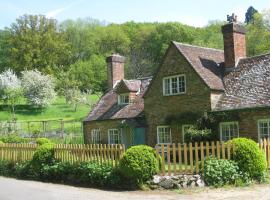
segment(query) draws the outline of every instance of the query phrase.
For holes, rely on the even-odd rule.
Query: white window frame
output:
[[[237,137],[239,137],[239,123],[236,121],[232,121],[228,122],[223,122],[219,123],[220,136],[220,140],[222,141],[226,141],[223,139],[223,137],[222,130],[223,132],[222,126],[225,125],[229,125],[236,124],[237,126]],[[229,140],[232,139],[230,131],[230,126],[229,129]]]
[[[119,94],[118,97],[118,104],[121,105],[128,105],[130,102],[130,97],[129,93],[125,93],[123,94]],[[124,98],[128,97],[128,102],[122,101],[127,99]]]
[[[171,76],[165,77],[164,77],[162,82],[163,86],[163,96],[170,96],[174,95],[185,94],[186,92],[186,78],[185,74],[180,74],[178,75]],[[172,90],[172,80],[173,78],[177,78],[177,93],[173,93]],[[180,92],[179,89],[179,80],[180,76],[182,78],[183,76],[184,80],[184,92]],[[166,94],[165,82],[166,80],[170,80],[169,83],[169,92],[170,90],[169,94]]]
[[[185,128],[189,128],[195,126],[192,124],[183,124],[182,127],[182,143],[186,142],[185,141]]]
[[[160,144],[171,144],[172,143],[171,130],[170,126],[164,125],[162,126],[157,126],[157,143]],[[162,143],[160,142],[159,133],[159,128],[169,128],[169,135],[170,141],[166,143]]]
[[[94,144],[99,144],[101,142],[100,133],[100,129],[92,129],[91,132],[91,143]]]
[[[267,123],[268,125],[268,131],[267,135],[270,140],[270,119],[261,119],[257,120],[257,125],[258,139],[259,143],[261,139],[261,134],[260,123]]]
[[[108,129],[108,144],[121,144],[122,140],[122,134],[120,130],[118,129]],[[116,130],[118,134],[118,137],[119,143],[115,143],[115,140],[113,141],[110,140],[112,139],[110,135],[112,131],[114,135]],[[115,139],[114,137],[113,139]]]

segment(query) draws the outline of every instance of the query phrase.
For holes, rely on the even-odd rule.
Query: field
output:
[[[56,98],[53,104],[43,110],[41,109],[32,108],[32,107],[28,105],[23,101],[18,105],[16,107],[16,117],[18,121],[38,121],[55,120],[60,119],[67,120],[82,121],[86,116],[90,110],[89,106],[83,105],[79,105],[76,112],[75,112],[73,107],[70,105],[66,104],[65,99],[65,98],[61,96]],[[0,104],[0,121],[7,121],[11,119],[11,114],[7,105]],[[97,101],[99,96],[95,95],[90,96],[94,100],[92,101]]]

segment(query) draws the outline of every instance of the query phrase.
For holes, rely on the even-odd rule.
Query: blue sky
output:
[[[102,21],[104,20],[108,22],[121,23],[132,20],[138,22],[152,22],[156,21],[161,22],[176,21],[195,26],[203,26],[210,20],[225,20],[227,14],[236,13],[239,19],[243,21],[245,12],[250,5],[251,5],[261,12],[266,9],[270,9],[270,0],[186,0],[0,0],[0,29],[10,25],[15,19],[24,14],[43,14],[49,17],[55,18],[60,21],[67,19],[73,19],[91,17]]]

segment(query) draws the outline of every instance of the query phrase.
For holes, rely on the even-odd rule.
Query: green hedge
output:
[[[246,174],[252,179],[259,180],[257,181],[262,181],[264,178],[267,168],[267,164],[265,156],[257,144],[257,143],[250,139],[244,138],[236,138],[228,142],[232,145],[234,145],[235,149],[234,153],[233,158],[237,163],[241,171]]]

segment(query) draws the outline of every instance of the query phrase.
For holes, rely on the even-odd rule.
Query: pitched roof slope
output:
[[[224,90],[224,86],[222,80],[222,68],[220,64],[224,62],[224,51],[222,50],[215,49],[202,47],[174,42],[173,43],[182,54],[184,56],[194,69],[207,85],[210,89],[217,90]]]
[[[270,106],[270,53],[265,55],[258,56],[242,59],[240,60],[237,66],[234,70],[224,77],[225,92],[217,104],[215,110],[229,110],[234,109],[249,108],[263,106]]]
[[[151,78],[146,78],[144,79],[138,79],[136,82],[136,86],[139,80],[140,84],[140,92],[135,98],[133,103],[126,105],[118,105],[117,96],[117,95],[114,90],[115,89],[112,89],[103,95],[99,101],[94,107],[87,117],[84,121],[106,120],[111,119],[117,119],[141,117],[144,107],[144,102],[142,96],[147,89],[149,84],[151,80]],[[134,79],[128,84],[132,85],[134,83]],[[129,80],[125,80],[125,83],[129,82]]]

